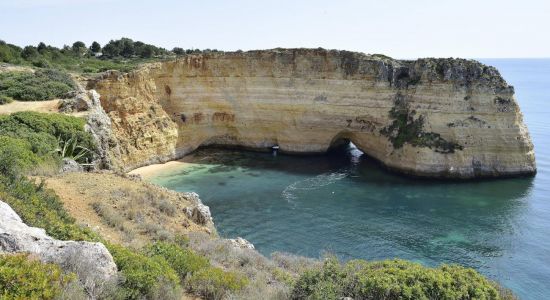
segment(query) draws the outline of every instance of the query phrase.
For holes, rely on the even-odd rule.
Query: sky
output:
[[[384,54],[397,58],[439,57],[494,58],[520,58],[550,57],[550,0],[421,0],[337,1],[237,0],[225,1],[203,0],[188,1],[148,0],[0,0],[0,39],[21,46],[42,42],[59,47],[81,39],[88,45],[95,40],[102,45],[112,39],[127,37],[170,49],[174,47],[228,50],[243,50],[298,47],[338,49]]]

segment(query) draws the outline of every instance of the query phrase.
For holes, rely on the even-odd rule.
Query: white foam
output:
[[[349,174],[346,170],[341,171],[325,173],[312,177],[297,181],[287,186],[282,192],[282,197],[289,202],[293,202],[297,198],[294,193],[298,190],[315,190],[320,188],[334,183],[348,176]]]

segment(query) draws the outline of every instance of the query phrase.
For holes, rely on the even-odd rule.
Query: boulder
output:
[[[69,158],[63,158],[60,170],[61,173],[81,172],[83,171],[83,167],[74,160]]]
[[[184,193],[184,197],[191,201],[195,203],[195,206],[189,207],[184,208],[184,211],[188,217],[192,220],[197,224],[202,225],[209,225],[213,223],[211,213],[209,207],[203,204],[199,197],[197,193]]]
[[[206,225],[211,222],[212,222],[212,219],[209,207],[201,203],[194,207],[188,207],[184,208],[184,210],[187,216],[197,224],[202,225]]]
[[[237,237],[236,239],[229,239],[229,240],[234,247],[238,248],[246,249],[250,249],[254,250],[255,248],[253,244],[245,239],[241,237]]]
[[[35,255],[42,261],[48,263],[55,263],[61,266],[64,270],[76,273],[81,281],[89,285],[98,283],[111,281],[115,276],[117,272],[117,267],[111,255],[102,243],[78,241],[65,241],[57,240],[47,235],[44,229],[27,226],[10,206],[0,200],[0,253],[29,253]]]
[[[60,104],[59,109],[61,112],[68,113],[87,111],[92,108],[92,101],[88,95],[83,89],[79,89],[79,90],[73,93],[73,95],[69,95],[70,97],[62,100]]]

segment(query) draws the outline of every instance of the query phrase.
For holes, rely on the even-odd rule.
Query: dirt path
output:
[[[53,99],[55,100],[39,101],[15,101],[11,103],[0,105],[0,114],[9,114],[22,111],[29,111],[49,113],[58,112],[58,107],[61,100],[59,99]]]

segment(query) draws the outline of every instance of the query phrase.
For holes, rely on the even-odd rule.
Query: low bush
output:
[[[79,118],[57,114],[49,114],[33,112],[19,112],[6,116],[0,116],[0,136],[7,136],[19,139],[23,139],[30,144],[32,152],[41,157],[43,161],[49,158],[55,158],[59,159],[61,154],[59,141],[71,141],[76,142],[76,147],[90,149],[78,158],[83,162],[92,160],[96,147],[95,142],[90,133],[84,131],[85,120]]]
[[[123,277],[122,287],[125,299],[140,299],[144,296],[151,296],[160,290],[176,291],[180,288],[178,276],[163,257],[159,256],[150,257],[130,250],[124,247],[116,245],[107,245],[109,250],[113,257],[117,266]]]
[[[3,95],[0,94],[0,105],[7,104],[13,102],[13,99],[10,97]]]
[[[475,271],[475,270],[453,265],[443,265],[437,268],[426,268],[419,264],[401,260],[389,260],[374,262],[369,262],[361,260],[351,260],[343,267],[336,258],[331,257],[326,259],[322,267],[309,270],[301,275],[294,286],[292,294],[292,299],[339,299],[343,297],[350,297],[354,299],[512,299],[509,294],[499,293],[499,289],[504,290]]]
[[[61,71],[50,69],[47,69],[34,72],[8,72],[0,73],[0,94],[10,97],[17,100],[28,101],[47,100],[66,97],[67,93],[75,89],[75,85],[69,75]]]
[[[244,288],[248,283],[248,279],[233,272],[228,272],[216,267],[210,267],[198,271],[192,274],[187,280],[188,288],[193,292],[207,299],[222,299],[230,293],[236,292]]]
[[[77,278],[74,274],[67,275],[62,272],[59,266],[52,264],[45,264],[30,258],[25,254],[17,254],[13,255],[0,255],[0,299],[53,299],[61,295],[64,288]]]
[[[9,136],[0,136],[0,173],[8,176],[13,177],[22,172],[28,171],[30,168],[43,160],[32,151],[30,143],[25,140],[11,137]]]
[[[152,257],[159,256],[165,259],[168,263],[177,273],[182,281],[188,276],[210,266],[208,259],[195,253],[195,252],[189,249],[183,248],[177,244],[165,242],[156,242],[147,247],[145,251],[147,255]]]

